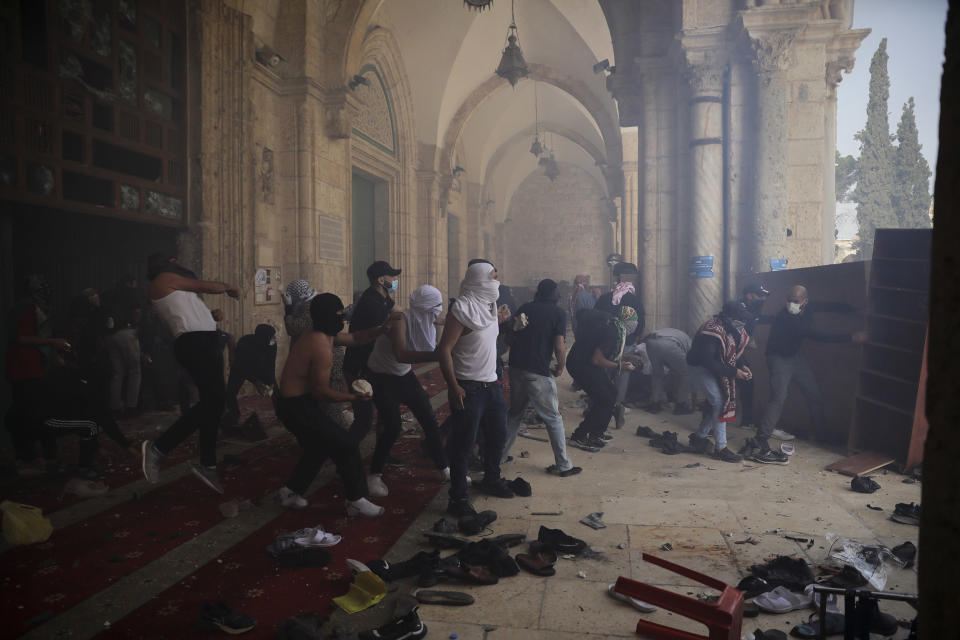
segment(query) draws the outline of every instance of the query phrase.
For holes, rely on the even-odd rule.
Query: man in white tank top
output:
[[[451,482],[447,512],[457,518],[476,514],[467,497],[467,463],[480,428],[484,429],[484,478],[479,489],[490,495],[505,498],[513,497],[513,493],[500,476],[500,460],[505,442],[507,406],[497,382],[496,367],[497,360],[496,345],[499,328],[496,304],[499,288],[497,271],[491,263],[484,261],[471,263],[461,284],[460,295],[450,308],[438,348],[440,366],[448,387],[448,397],[451,411],[448,444]]]
[[[158,314],[174,335],[174,351],[177,361],[192,377],[199,391],[199,402],[184,414],[155,441],[146,440],[142,443],[143,471],[148,482],[155,483],[159,481],[159,466],[164,456],[199,429],[200,463],[192,463],[191,471],[209,487],[220,494],[224,492],[216,470],[216,439],[219,422],[224,410],[225,388],[223,373],[223,350],[218,337],[216,323],[210,311],[197,294],[226,294],[234,299],[240,296],[240,289],[225,283],[198,280],[193,272],[180,265],[175,257],[153,254],[148,262],[148,295]]]

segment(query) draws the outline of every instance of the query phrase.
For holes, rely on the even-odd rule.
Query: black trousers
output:
[[[466,393],[463,410],[451,408],[451,414],[448,420],[450,433],[447,442],[447,450],[450,461],[451,476],[450,499],[459,500],[468,498],[466,479],[469,458],[472,454],[478,431],[482,430],[484,436],[483,451],[485,482],[495,482],[501,478],[500,463],[506,439],[506,423],[507,407],[499,385],[495,382],[484,382],[457,380]]]
[[[248,370],[242,365],[235,363],[230,369],[226,390],[226,407],[229,413],[239,415],[239,408],[237,396],[244,382],[248,380],[255,383],[259,381],[253,371]]]
[[[388,455],[401,431],[402,423],[400,408],[401,403],[408,407],[423,429],[425,436],[426,452],[439,470],[448,466],[440,435],[440,429],[428,395],[414,373],[411,371],[402,376],[376,373],[372,373],[370,378],[373,388],[373,400],[378,412],[381,429],[377,435],[376,445],[371,461],[370,472],[376,474],[382,473]]]
[[[576,383],[589,395],[589,407],[584,419],[573,433],[574,437],[600,436],[607,428],[614,411],[617,392],[616,387],[605,370],[591,364],[578,365],[574,363],[572,367],[568,366],[568,370]]]
[[[274,397],[277,416],[284,425],[297,439],[303,451],[286,485],[290,490],[301,495],[306,491],[328,457],[332,458],[344,485],[347,500],[358,500],[366,495],[367,489],[358,443],[350,433],[337,425],[324,413],[315,399],[309,395],[285,398],[276,393]]]
[[[217,332],[191,332],[180,335],[174,343],[174,351],[178,362],[189,374],[199,390],[199,401],[175,422],[167,430],[154,444],[164,456],[196,431],[200,432],[199,444],[201,465],[216,466],[216,443],[217,433],[224,406],[225,388],[223,374],[223,348]]]

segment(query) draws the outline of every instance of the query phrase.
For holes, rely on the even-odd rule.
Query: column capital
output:
[[[725,68],[722,64],[712,60],[704,59],[693,61],[688,58],[687,64],[684,72],[684,76],[693,91],[694,96],[709,95],[719,95],[722,91]]]
[[[334,139],[343,139],[351,137],[352,124],[360,110],[360,103],[345,86],[325,91],[321,99],[323,105],[325,130],[328,137]]]
[[[759,74],[772,74],[788,70],[793,62],[793,51],[792,46],[797,34],[797,30],[789,30],[771,33],[756,37],[750,37],[749,42],[752,54],[752,62],[755,72]]]

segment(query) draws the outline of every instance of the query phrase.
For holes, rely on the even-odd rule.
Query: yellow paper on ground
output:
[[[371,571],[358,572],[347,593],[332,600],[345,611],[350,614],[358,612],[375,605],[383,599],[387,592],[386,583]]]
[[[5,500],[0,505],[0,509],[3,513],[2,530],[4,539],[10,544],[31,544],[46,541],[52,533],[53,527],[50,520],[42,515],[42,510],[38,507]]]

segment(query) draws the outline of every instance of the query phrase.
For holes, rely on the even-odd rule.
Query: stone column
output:
[[[431,170],[419,170],[417,174],[417,206],[421,220],[420,225],[420,235],[427,241],[418,243],[420,271],[426,281],[442,291],[446,290],[447,281],[446,262],[446,227],[439,200],[439,175]]]
[[[624,158],[622,165],[623,177],[623,197],[618,199],[623,223],[622,232],[622,252],[625,260],[639,265],[639,255],[638,244],[639,238],[638,217],[639,213],[638,200],[638,137],[639,133],[637,127],[621,127],[621,136]]]
[[[790,89],[786,75],[791,53],[790,48],[796,32],[778,32],[751,39],[754,69],[757,75],[757,107],[756,152],[754,162],[754,214],[755,230],[753,248],[745,265],[753,272],[765,272],[771,269],[770,260],[786,257],[786,224],[788,204],[787,179],[788,153],[788,101]]]
[[[691,203],[689,222],[690,231],[688,253],[691,262],[688,285],[688,327],[698,327],[722,306],[724,221],[723,216],[723,146],[722,97],[723,67],[710,63],[695,63],[688,66],[688,80],[691,88],[690,105],[691,132],[690,141],[690,181]]]
[[[841,80],[842,72],[852,69],[853,57],[826,62],[826,88],[824,154],[823,162],[824,166],[823,181],[824,185],[822,231],[822,264],[832,264],[835,260],[836,204],[837,203],[835,162],[837,146],[837,86]]]

